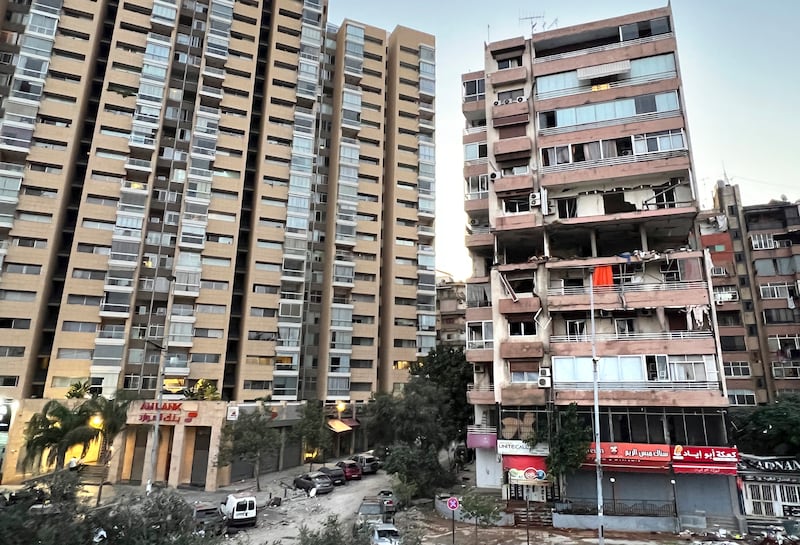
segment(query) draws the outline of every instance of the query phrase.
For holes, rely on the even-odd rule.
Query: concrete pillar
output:
[[[205,490],[211,492],[217,491],[218,485],[218,469],[216,462],[219,452],[219,447],[221,436],[221,424],[211,426],[211,433],[209,451],[208,455],[209,459],[206,477],[206,481]]]
[[[639,229],[641,242],[641,251],[648,251],[648,242],[647,235],[644,222],[639,225]]]
[[[286,433],[286,427],[282,427],[279,429],[280,441],[280,445],[278,453],[278,471],[282,471],[284,469],[285,455]]]
[[[590,237],[591,251],[592,257],[598,257],[597,240],[597,234],[595,229],[591,229],[593,230],[590,230]]]
[[[151,427],[147,439],[143,464],[142,481],[141,480],[143,486],[147,485],[148,480],[155,482],[157,479],[151,474],[152,460],[152,451],[154,436],[154,427]]]
[[[177,487],[181,482],[181,475],[183,468],[183,458],[184,442],[186,431],[186,426],[182,425],[176,425],[173,429],[172,451],[170,461],[170,473],[167,477],[167,482],[170,487]]]

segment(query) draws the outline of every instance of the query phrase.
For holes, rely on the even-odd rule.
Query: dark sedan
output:
[[[323,494],[331,492],[334,488],[332,480],[326,474],[316,471],[317,472],[305,473],[300,475],[294,479],[294,487],[298,489],[305,490],[308,494],[312,489],[316,489],[316,494]]]
[[[318,471],[327,475],[335,486],[347,484],[347,480],[343,469],[335,466],[331,467],[324,466],[319,468]]]

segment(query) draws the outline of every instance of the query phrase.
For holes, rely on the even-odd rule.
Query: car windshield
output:
[[[378,537],[381,538],[399,538],[399,532],[395,529],[381,529],[379,530],[378,531]]]

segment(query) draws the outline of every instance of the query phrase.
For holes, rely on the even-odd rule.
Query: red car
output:
[[[353,460],[345,460],[337,463],[336,466],[341,468],[344,472],[346,480],[360,480],[362,477],[362,470],[359,464]]]

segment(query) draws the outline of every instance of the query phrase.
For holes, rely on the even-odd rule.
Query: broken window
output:
[[[526,212],[530,212],[530,200],[528,196],[523,197],[511,197],[503,200],[503,209],[506,214],[512,214]]]
[[[656,204],[656,208],[660,209],[669,208],[674,208],[676,204],[675,188],[678,184],[667,184],[665,185],[652,187],[655,192],[654,199]]]
[[[566,332],[567,337],[568,335],[568,340],[577,341],[581,341],[586,340],[586,320],[565,320]]]
[[[539,129],[545,129],[549,128],[556,127],[556,111],[549,111],[547,112],[539,112]]]
[[[632,212],[637,210],[636,205],[625,200],[625,196],[624,192],[616,192],[610,193],[603,194],[604,209],[606,214],[625,212]]]
[[[556,201],[558,213],[558,218],[572,218],[577,217],[577,197],[572,197],[568,198],[557,199]]]
[[[635,331],[635,318],[623,318],[621,319],[615,319],[615,329],[617,336],[627,336],[632,335]]]
[[[557,147],[544,148],[542,151],[542,158],[543,166],[552,166],[571,163],[569,146],[555,146]]]
[[[599,140],[594,142],[591,142],[572,145],[572,162],[579,162],[597,160],[601,158],[600,144]]]
[[[523,273],[517,273],[513,275],[507,275],[507,279],[510,286],[516,294],[525,293],[534,293],[535,283],[535,271],[527,271]]]
[[[631,155],[633,152],[632,142],[630,137],[602,141],[603,153],[603,157],[606,158]]]
[[[527,336],[536,335],[536,325],[534,319],[529,319],[529,320],[509,321],[509,336]]]

